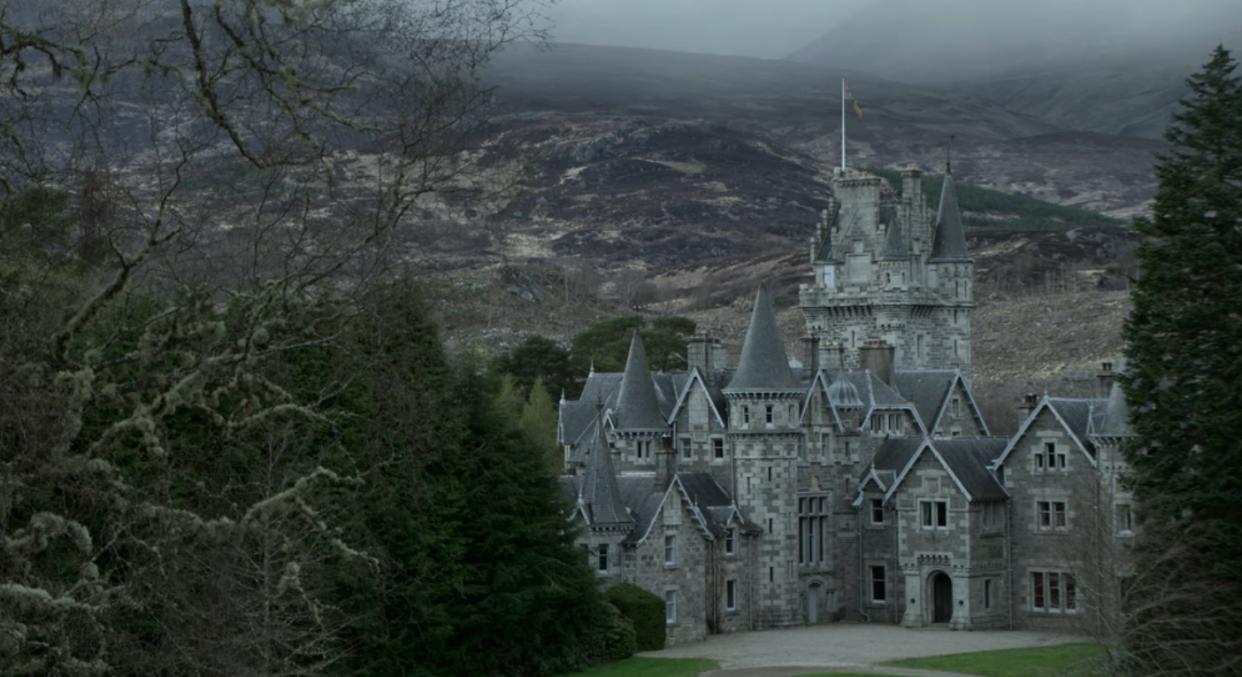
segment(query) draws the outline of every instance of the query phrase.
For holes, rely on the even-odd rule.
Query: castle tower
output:
[[[635,525],[635,521],[626,509],[621,497],[601,414],[597,416],[586,451],[586,466],[579,483],[574,516],[584,527],[584,540],[593,568],[602,576],[615,578],[621,575],[621,544]]]
[[[796,565],[797,541],[796,506],[798,449],[801,439],[799,405],[804,389],[791,370],[769,295],[761,287],[756,294],[754,307],[737,369],[723,392],[728,402],[729,438],[733,455],[735,496],[740,509],[761,528],[755,562],[755,617],[758,627],[775,627],[800,623],[798,570]]]
[[[881,339],[895,348],[895,366],[902,369],[959,367],[969,372],[973,265],[966,248],[960,213],[951,176],[946,175],[938,213],[934,221],[925,203],[920,171],[912,168],[902,170],[898,193],[883,178],[857,171],[839,173],[833,180],[834,197],[810,245],[815,282],[801,287],[799,300],[810,336],[818,339],[820,345],[844,345],[846,366],[859,367],[860,352],[869,339]]]
[[[971,332],[973,305],[973,260],[967,250],[961,216],[951,172],[947,171],[944,177],[936,221],[932,248],[928,260],[928,286],[943,299],[942,304],[932,312],[938,316],[936,324],[941,330],[932,337],[929,353],[939,366],[957,366],[969,374],[971,361]]]
[[[662,415],[646,357],[644,343],[636,330],[633,335],[612,418],[615,447],[619,457],[617,466],[623,470],[656,470],[657,457],[664,447],[664,438],[669,435],[669,425]]]

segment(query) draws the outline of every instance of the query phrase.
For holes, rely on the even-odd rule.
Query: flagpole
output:
[[[841,169],[843,173],[846,168],[846,152],[845,148],[846,140],[846,105],[845,101],[846,95],[846,89],[845,80],[842,78],[841,95]]]

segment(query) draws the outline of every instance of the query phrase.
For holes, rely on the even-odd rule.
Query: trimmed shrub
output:
[[[664,649],[666,634],[665,605],[663,600],[658,596],[631,584],[620,584],[607,590],[608,599],[632,625],[636,635],[636,647],[638,651],[648,651]]]

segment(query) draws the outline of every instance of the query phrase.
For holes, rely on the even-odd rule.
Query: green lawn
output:
[[[898,660],[884,663],[891,666],[965,673],[993,677],[1058,677],[1062,676],[1085,677],[1104,674],[1101,664],[1105,656],[1105,649],[1102,645],[1091,643],[1075,643],[1053,646],[990,651]]]
[[[625,660],[596,667],[570,677],[695,677],[705,672],[720,668],[718,663],[708,659],[691,658],[679,659],[638,657],[633,657]]]

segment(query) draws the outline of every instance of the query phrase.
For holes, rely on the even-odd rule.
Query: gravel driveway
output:
[[[769,631],[737,633],[711,636],[705,641],[642,654],[657,657],[703,657],[716,660],[726,669],[790,666],[813,666],[827,668],[855,668],[893,659],[989,650],[1039,646],[1089,640],[1080,636],[1032,631],[953,631],[939,628],[911,629],[879,624],[834,624]]]

